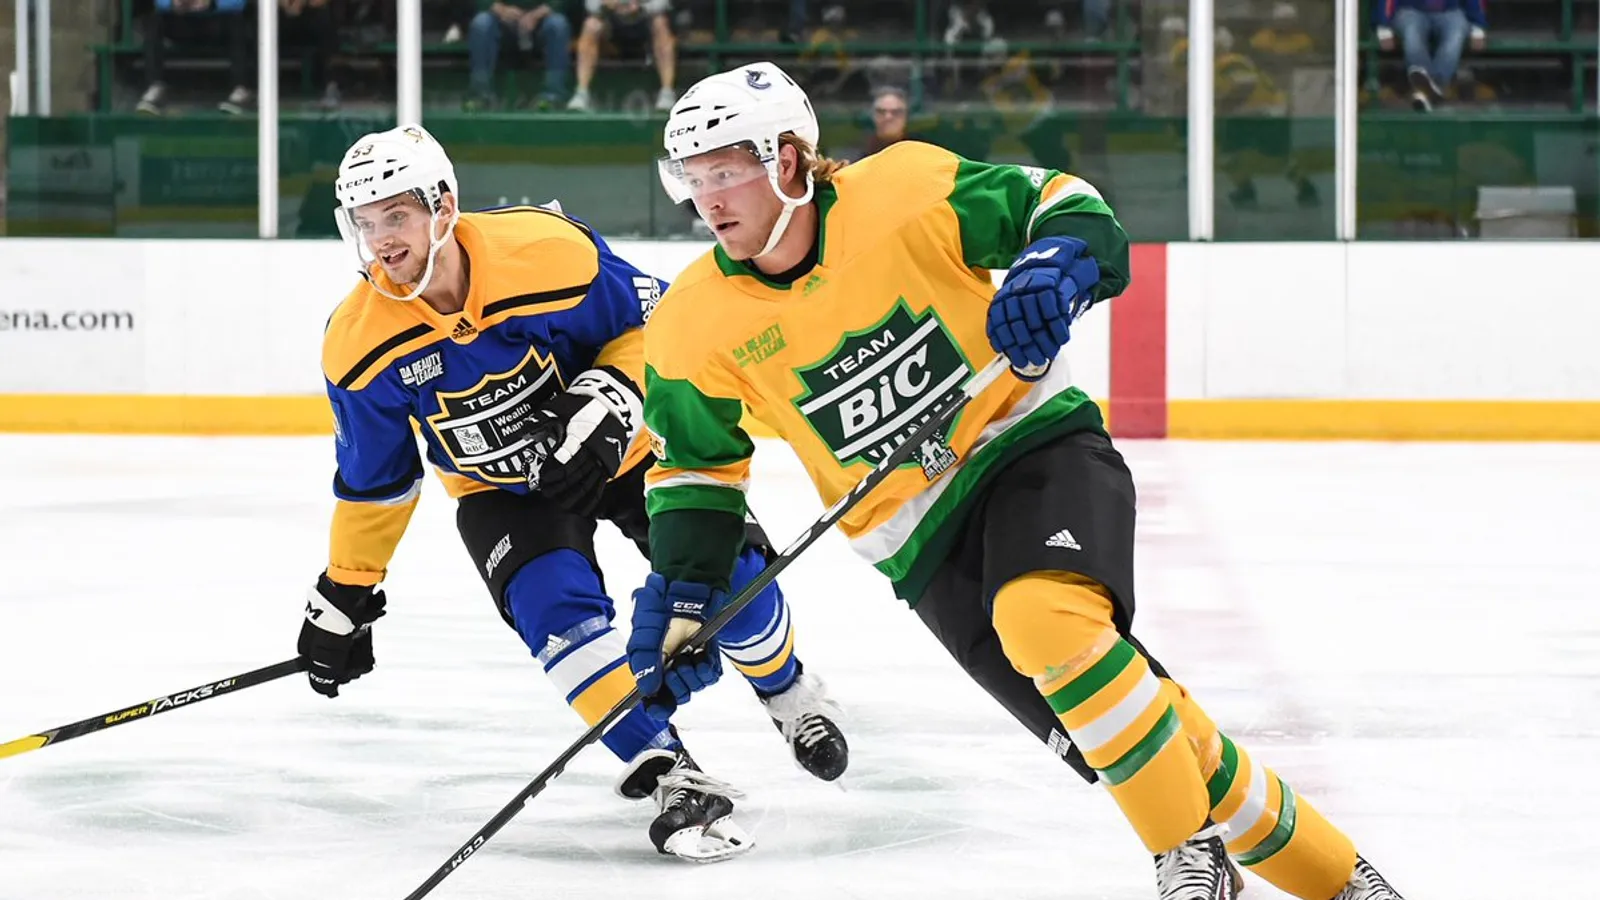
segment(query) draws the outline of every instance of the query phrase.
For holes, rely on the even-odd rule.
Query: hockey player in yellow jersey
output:
[[[1060,353],[1079,314],[1123,291],[1130,278],[1127,238],[1095,187],[1067,173],[969,161],[931,145],[906,141],[848,167],[817,157],[818,124],[804,92],[775,65],[757,63],[708,77],[680,97],[666,123],[662,181],[673,201],[692,200],[719,243],[682,273],[657,306],[645,335],[646,423],[658,461],[647,477],[653,573],[635,596],[635,631],[627,650],[642,691],[656,690],[666,658],[724,602],[744,509],[753,443],[739,423],[745,407],[795,449],[825,505],[837,502],[945,397],[1001,352],[1013,368],[972,400],[952,424],[839,520],[852,548],[879,569],[966,671],[1044,743],[1065,754],[1082,775],[1104,786],[1153,856],[1161,900],[1222,900],[1238,893],[1241,875],[1229,859],[1304,900],[1399,900],[1343,834],[1285,782],[1225,735],[1133,635],[1134,484],[1095,404],[1074,386]],[[997,291],[989,270],[1010,270]]]
[[[372,624],[385,613],[385,595],[377,589],[416,504],[424,467],[413,425],[456,508],[460,535],[503,620],[516,631],[572,708],[592,726],[635,687],[595,556],[596,520],[607,519],[647,553],[648,527],[642,484],[649,454],[641,438],[642,326],[663,285],[613,253],[600,235],[556,209],[522,207],[475,213],[458,211],[455,170],[443,148],[418,126],[363,136],[346,153],[337,181],[339,226],[357,255],[362,279],[329,319],[322,361],[335,423],[336,497],[329,564],[309,593],[299,646],[313,688],[328,696],[373,669]],[[672,692],[624,715],[601,739],[625,764],[616,789],[630,799],[654,798],[660,808],[649,833],[658,851],[703,861],[727,858],[752,846],[730,819],[735,791],[701,771],[670,724]],[[716,679],[723,655],[746,677],[800,765],[824,781],[840,777],[848,752],[821,681],[800,666],[786,601],[775,585],[731,624],[737,636],[697,669],[675,672],[672,687],[685,701],[701,682]],[[741,519],[736,579],[746,582],[764,567],[770,551],[755,521]]]

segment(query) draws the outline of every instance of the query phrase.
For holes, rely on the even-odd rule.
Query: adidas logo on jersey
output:
[[[478,333],[476,327],[467,319],[463,316],[456,324],[451,336],[452,340],[459,342],[465,341]]]
[[[1048,547],[1052,547],[1075,550],[1082,550],[1081,546],[1075,539],[1069,530],[1062,529],[1048,538],[1044,544]]]
[[[655,278],[648,276],[636,276],[631,279],[640,302],[643,323],[647,324],[661,298],[661,290],[659,282]]]

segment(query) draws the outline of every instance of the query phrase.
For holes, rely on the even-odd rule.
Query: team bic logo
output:
[[[427,417],[428,424],[458,470],[464,474],[477,476],[491,483],[524,483],[526,479],[525,455],[531,443],[521,433],[536,406],[559,387],[554,358],[542,357],[531,347],[522,360],[508,371],[486,376],[467,391],[436,393],[440,412]]]
[[[795,372],[808,390],[792,401],[842,465],[863,461],[876,465],[935,412],[936,404],[964,382],[972,368],[931,308],[914,315],[902,297],[888,316],[870,328],[848,334],[826,359]],[[955,456],[942,435],[918,451],[918,458],[930,479],[954,463]]]

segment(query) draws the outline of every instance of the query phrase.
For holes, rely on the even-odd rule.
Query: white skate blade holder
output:
[[[730,815],[706,825],[682,829],[668,837],[664,843],[663,850],[668,854],[691,862],[702,863],[715,863],[744,854],[754,848],[754,841],[745,830],[734,821]]]

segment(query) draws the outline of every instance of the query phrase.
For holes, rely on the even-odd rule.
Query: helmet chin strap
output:
[[[375,290],[384,296],[394,300],[405,302],[418,298],[427,288],[431,281],[438,252],[452,236],[458,217],[453,214],[443,234],[439,237],[431,240],[426,267],[415,289],[403,296],[390,293],[370,274],[370,264],[362,266],[362,274]],[[430,235],[438,221],[438,211],[430,216]]]
[[[783,209],[775,223],[764,248],[752,258],[760,258],[773,252],[785,233],[795,210],[811,202],[814,195],[814,181],[809,171],[805,177],[806,189],[801,198],[791,198],[779,187],[776,166],[769,166],[769,182],[774,192],[783,204]]]

